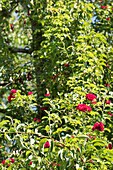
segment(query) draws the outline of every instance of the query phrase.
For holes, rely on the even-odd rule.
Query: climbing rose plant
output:
[[[33,170],[40,169],[51,170],[55,169],[62,170],[68,169],[85,170],[103,170],[113,169],[113,91],[113,66],[112,57],[113,53],[112,40],[112,19],[113,5],[111,0],[102,1],[90,0],[86,1],[80,0],[76,1],[68,0],[33,1],[29,0],[25,1],[9,1],[3,0],[0,4],[0,82],[0,170],[10,169],[8,170],[24,170],[28,169]]]

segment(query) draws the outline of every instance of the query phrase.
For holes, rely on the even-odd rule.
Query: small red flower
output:
[[[95,104],[98,102],[96,101],[91,101],[92,105],[94,103]]]
[[[79,147],[78,149],[77,147],[77,151],[80,151]]]
[[[108,87],[111,85],[107,84],[103,84]]]
[[[65,63],[65,66],[69,67],[69,64],[67,63]]]
[[[15,98],[15,96],[14,94],[13,96],[11,92],[9,97],[8,95],[8,99],[9,103],[13,100],[10,99]]]
[[[58,164],[58,166],[61,166],[61,164]]]
[[[11,166],[9,165],[11,164],[7,165],[7,167]]]
[[[109,7],[105,6],[105,10],[106,9]]]
[[[33,94],[33,92],[28,92],[28,96],[29,95]]]
[[[42,120],[40,119],[35,120],[40,122]]]
[[[93,127],[92,130],[98,129],[96,130],[101,131],[105,130],[104,129],[103,125],[104,126],[105,125],[101,123],[103,122],[96,122]]]
[[[3,160],[2,162],[3,166],[5,164],[5,160]]]
[[[39,85],[36,86],[39,87]]]
[[[50,144],[48,140],[44,145],[44,148],[49,148],[50,146]]]
[[[31,162],[27,165],[32,165],[32,161],[29,161]]]
[[[110,104],[112,102],[110,101],[105,101],[106,104]]]
[[[101,5],[101,9],[104,9],[106,7],[102,6]]]
[[[50,96],[50,93],[49,93],[45,95],[45,97]]]
[[[24,20],[24,25],[26,22],[26,20]]]
[[[109,16],[107,19],[106,17],[106,20],[110,20]],[[109,68],[109,67],[108,66],[108,68]]]
[[[10,160],[10,163],[14,163],[15,161],[15,159],[10,158],[11,162]]]
[[[107,113],[112,116],[113,116],[113,114],[109,112]]]
[[[11,24],[11,29],[13,32],[13,24]]]
[[[32,120],[36,121],[38,119],[35,118]]]
[[[90,162],[93,163],[93,161],[94,160],[90,159]]]
[[[74,138],[73,134],[71,137]]]
[[[57,166],[57,163],[52,164],[56,166]]]
[[[11,92],[13,93],[17,93],[17,90],[16,89],[12,89]]]

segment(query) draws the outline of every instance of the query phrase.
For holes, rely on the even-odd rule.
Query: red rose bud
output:
[[[93,163],[93,161],[94,160],[90,159],[90,162]]]
[[[2,162],[3,166],[5,164],[5,160],[3,160]]]
[[[91,101],[92,104],[96,104],[98,102],[96,101]]]
[[[35,118],[32,120],[36,121],[38,119]]]
[[[69,64],[67,63],[65,63],[65,66],[69,67]]]
[[[50,93],[49,93],[45,95],[45,97],[50,96]]]
[[[106,7],[102,6],[101,5],[101,9],[104,9]]]
[[[11,29],[13,32],[13,24],[11,24]]]
[[[110,149],[112,149],[112,144],[109,144],[108,147]]]
[[[107,113],[112,116],[113,116],[113,114],[109,112]]]
[[[28,96],[29,95],[33,94],[33,92],[28,92]]]
[[[106,104],[110,104],[112,102],[110,101],[105,101]]]
[[[26,22],[26,20],[24,20],[24,25]]]
[[[17,90],[16,89],[12,89],[11,92],[13,93],[17,93]]]
[[[49,141],[48,141],[44,144],[44,148],[49,148],[50,146]]]
[[[77,151],[80,151],[79,147],[78,149],[77,147]]]
[[[106,20],[110,20],[109,16],[107,19],[106,17]],[[109,69],[109,66],[108,67]]]
[[[40,119],[35,120],[39,122],[42,120]]]
[[[31,162],[27,165],[32,165],[32,161],[29,161]]]

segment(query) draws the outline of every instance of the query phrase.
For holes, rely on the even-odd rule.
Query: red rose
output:
[[[31,162],[27,165],[32,165],[32,161],[29,161]]]
[[[104,126],[105,125],[101,123],[103,122],[96,122],[93,127],[92,130],[98,129],[96,130],[101,131],[105,130],[104,129],[103,125]]]
[[[44,144],[44,148],[49,148],[50,146],[49,141],[48,141]]]
[[[81,149],[77,148],[77,152],[78,151]]]
[[[93,161],[94,160],[90,159],[90,162],[93,163]]]
[[[85,112],[87,111],[91,111],[92,110],[91,107],[84,104],[79,104],[76,108],[77,110]]]
[[[69,67],[69,64],[67,63],[65,63],[65,66]]]
[[[9,165],[11,164],[7,165],[7,167],[11,166]]]
[[[113,116],[113,114],[109,112],[107,113],[112,116]]]
[[[109,144],[108,147],[110,149],[112,149],[112,144]]]
[[[26,20],[24,20],[24,25],[26,22]]]
[[[101,5],[101,9],[104,9],[106,7],[102,6]]]
[[[91,101],[92,105],[94,102],[96,105],[97,101]]]
[[[9,97],[8,95],[8,99],[9,103],[13,100],[10,99],[15,98],[15,95],[13,95],[13,97],[11,92]]]
[[[14,163],[15,161],[15,159],[10,158],[11,162],[10,160],[10,163]]]
[[[110,20],[109,16],[107,19],[106,17],[106,20]],[[109,66],[108,67],[109,69]]]
[[[112,102],[110,101],[105,101],[106,104],[110,104]]]
[[[3,160],[2,162],[3,166],[5,164],[5,160]]]
[[[36,121],[38,119],[35,118],[32,120]]]
[[[16,89],[12,89],[11,92],[13,93],[17,93],[17,90]]]
[[[33,94],[33,92],[28,92],[28,96],[29,95]]]
[[[111,85],[107,84],[103,84],[108,87]]]
[[[35,120],[40,122],[42,120],[40,119]]]
[[[90,93],[88,93],[85,97],[89,100],[91,101],[95,99],[97,99],[97,98],[94,94]]]
[[[49,93],[45,95],[45,97],[50,96],[50,93]]]
[[[13,32],[13,24],[11,24],[11,29]]]

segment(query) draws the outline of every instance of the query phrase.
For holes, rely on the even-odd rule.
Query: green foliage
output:
[[[53,169],[64,170],[68,169],[85,170],[102,170],[113,170],[113,117],[113,73],[113,65],[112,58],[113,52],[112,41],[112,0],[103,1],[65,0],[60,1],[56,0],[50,0],[42,1],[34,0],[20,1],[16,0],[9,1],[3,0],[0,3],[0,90],[0,170],[4,169],[15,170],[34,170],[38,169],[43,170]],[[96,96],[94,99],[89,99],[85,96],[90,93]],[[16,88],[16,92],[11,90]],[[101,122],[101,126],[97,125]]]

